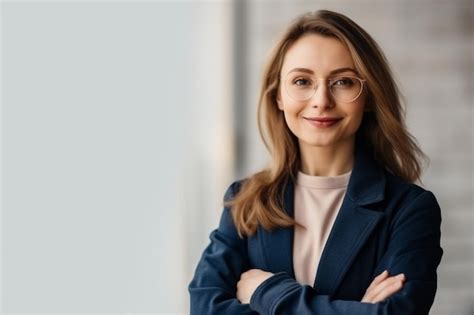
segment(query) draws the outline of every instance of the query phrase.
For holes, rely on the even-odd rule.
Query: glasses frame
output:
[[[341,77],[353,78],[359,80],[361,84],[361,88],[358,94],[352,99],[348,101],[343,101],[337,100],[331,89],[328,87],[329,91],[332,96],[332,98],[336,101],[343,103],[349,103],[353,102],[358,98],[359,98],[363,91],[365,87],[364,82],[365,84],[366,80],[352,75],[345,75]],[[312,98],[316,92],[319,85],[316,85],[313,89],[313,93],[308,97],[304,99],[297,99],[290,95],[290,94],[287,87],[287,82],[289,78],[290,73],[288,73],[284,81],[285,90],[288,96],[293,99],[297,101],[304,101],[308,100]],[[324,81],[329,82],[331,78],[322,79],[324,78],[318,78],[320,79],[315,79],[315,81]],[[279,75],[281,81],[281,74],[280,76]]]

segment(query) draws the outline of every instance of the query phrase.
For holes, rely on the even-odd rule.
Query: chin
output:
[[[309,145],[315,147],[326,147],[334,145],[337,142],[332,139],[307,139],[310,141],[303,140],[303,142],[307,145]]]

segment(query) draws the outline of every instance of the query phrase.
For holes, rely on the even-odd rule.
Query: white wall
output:
[[[90,2],[2,2],[2,189],[1,230],[2,236],[1,313],[188,313],[187,285],[211,227],[217,223],[223,192],[229,183],[232,164],[232,137],[229,114],[231,91],[228,66],[229,62],[227,18],[229,6],[225,3],[129,1]]]

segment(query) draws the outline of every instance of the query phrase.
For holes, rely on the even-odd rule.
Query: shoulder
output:
[[[386,205],[394,217],[414,216],[423,216],[426,218],[430,217],[439,221],[441,220],[441,210],[438,202],[433,192],[417,184],[408,182],[397,176],[387,171],[385,171],[387,181],[385,195]]]
[[[385,169],[386,185],[386,193],[387,197],[392,198],[402,198],[407,201],[415,199],[423,194],[432,194],[431,191],[415,183],[408,182],[398,176],[393,174],[386,170]]]
[[[243,184],[247,178],[244,178],[235,180],[229,184],[224,194],[224,201],[227,201],[233,198],[240,190]]]
[[[232,216],[230,207],[224,204],[223,210],[219,221],[219,225],[218,230],[224,235],[225,235],[231,239],[237,240],[242,238],[238,234],[233,217]],[[239,191],[242,185],[246,178],[238,179],[233,181],[228,185],[223,198],[224,203],[231,200]]]

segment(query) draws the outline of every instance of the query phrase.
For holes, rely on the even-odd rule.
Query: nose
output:
[[[326,108],[330,108],[334,106],[334,101],[332,95],[329,90],[329,88],[327,84],[327,81],[323,79],[319,79],[317,84],[315,88],[316,90],[312,97],[310,99],[311,104],[313,107]]]

